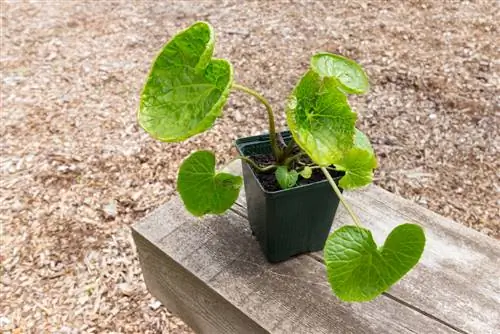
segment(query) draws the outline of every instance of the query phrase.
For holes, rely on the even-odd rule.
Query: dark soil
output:
[[[275,176],[275,170],[267,172],[261,172],[252,167],[252,168],[260,183],[266,191],[279,191],[281,188],[278,183]],[[299,175],[299,178],[296,186],[305,185],[315,183],[327,179],[320,169],[313,169],[312,175],[308,180]],[[261,154],[259,155],[249,156],[249,158],[262,167],[268,166],[277,163],[273,154]],[[345,172],[337,171],[333,171],[329,170],[330,174],[334,179],[343,176]],[[301,162],[308,164],[312,163],[311,159],[306,155],[300,158]],[[303,166],[294,161],[290,167],[294,169],[301,170]],[[294,155],[300,152],[300,148],[296,147],[292,154]]]

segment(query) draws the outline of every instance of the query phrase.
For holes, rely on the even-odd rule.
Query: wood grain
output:
[[[411,308],[436,319],[461,332],[480,333],[500,333],[500,243],[496,240],[450,220],[376,186],[372,185],[360,191],[345,192],[345,197],[366,227],[372,230],[375,239],[380,246],[394,227],[406,221],[417,223],[424,227],[426,235],[426,246],[422,259],[415,269],[389,291],[387,297],[392,298]],[[332,228],[353,223],[346,210],[339,206]],[[246,203],[243,191],[238,198],[238,205],[233,210],[246,216]],[[231,173],[241,174],[241,165],[236,163],[230,166]],[[318,252],[310,255],[322,262],[322,253]]]
[[[269,264],[263,256],[249,229],[247,221],[234,211],[222,216],[212,216],[202,219],[195,218],[186,212],[178,198],[174,198],[151,217],[133,227],[133,234],[137,247],[145,280],[149,290],[171,310],[179,315],[199,333],[382,333],[456,333],[451,328],[389,298],[381,298],[371,303],[357,304],[342,303],[333,296],[325,278],[325,268],[320,262],[309,256],[301,256],[280,264]],[[167,225],[174,224],[169,228],[161,228],[161,235],[150,225],[161,220]]]
[[[175,198],[158,210],[145,220],[132,228],[132,234],[137,248],[143,274],[148,290],[170,310],[180,315],[197,333],[267,333],[263,328],[208,285],[203,277],[212,277],[209,273],[216,266],[224,267],[224,258],[218,258],[222,261],[212,261],[208,252],[201,257],[206,262],[206,266],[197,266],[192,261],[196,274],[185,266],[184,259],[190,255],[197,256],[201,246],[212,238],[212,233],[207,226],[208,221],[203,223],[186,213],[179,199]],[[163,221],[164,227],[156,229],[158,221]],[[175,242],[170,242],[169,236],[175,238]],[[216,274],[221,269],[215,269]]]
[[[362,191],[348,192],[346,196],[365,226],[372,230],[376,241],[381,244],[392,228],[404,221],[418,222],[425,228],[427,239],[426,249],[419,265],[389,291],[372,302],[350,304],[341,302],[333,295],[327,282],[321,253],[307,254],[279,264],[271,264],[266,261],[250,231],[246,216],[245,195],[242,191],[235,206],[226,215],[195,218],[186,212],[180,200],[176,197],[132,228],[145,280],[149,290],[171,310],[179,315],[198,333],[482,333],[497,333],[500,326],[500,265],[500,245],[497,241],[458,224],[375,186],[370,186]],[[340,206],[332,228],[352,223],[344,208]],[[228,167],[234,173],[241,173],[241,164],[235,163]]]
[[[406,277],[391,289],[390,294],[403,301],[467,332],[480,333],[489,333],[500,332],[500,243],[495,240],[476,231],[465,227],[392,194],[376,186],[372,186],[362,192],[355,192],[349,195],[348,199],[353,205],[364,225],[372,230],[380,245],[393,227],[406,221],[416,222],[424,227],[426,235],[426,247],[420,264]],[[343,209],[335,220],[335,227],[350,223],[350,219]]]

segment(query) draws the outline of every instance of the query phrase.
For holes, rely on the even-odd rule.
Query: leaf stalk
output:
[[[285,148],[283,152],[283,157],[285,158],[291,155],[293,151],[293,149],[297,146],[295,140],[293,138],[289,141],[288,145]]]
[[[272,150],[277,162],[278,161],[281,161],[283,152],[278,145],[276,135],[276,131],[274,114],[271,106],[269,102],[261,95],[257,92],[252,89],[245,86],[233,83],[232,88],[239,90],[253,96],[263,104],[266,108],[268,116],[269,130],[270,141]]]
[[[346,201],[330,174],[325,167],[320,167],[323,173],[327,179],[331,186],[343,205],[346,209],[353,220],[358,227],[362,226],[361,222],[352,209]]]
[[[233,162],[237,160],[242,160],[250,164],[251,165],[256,169],[261,172],[266,172],[276,168],[279,166],[274,165],[270,165],[263,167],[260,166],[251,159],[247,157],[243,156],[238,156],[231,160],[226,166],[230,165]]]
[[[286,166],[289,166],[293,161],[298,159],[304,155],[306,154],[303,151],[292,156],[285,159],[283,164]]]

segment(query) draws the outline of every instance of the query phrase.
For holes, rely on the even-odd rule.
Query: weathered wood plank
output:
[[[360,191],[346,192],[345,196],[366,227],[370,228],[377,243],[382,244],[389,232],[397,225],[405,221],[417,222],[425,228],[427,243],[421,262],[413,271],[388,292],[388,296],[412,308],[437,319],[463,332],[478,333],[492,333],[500,331],[500,243],[492,238],[454,222],[376,186],[370,186]],[[344,208],[340,205],[332,228],[353,223]],[[244,191],[237,200],[240,206],[233,209],[246,216]],[[240,163],[229,166],[233,173],[241,173]],[[317,259],[322,260],[322,253],[311,254]]]
[[[331,293],[325,278],[324,265],[310,256],[301,256],[282,264],[269,264],[264,258],[257,243],[251,235],[247,221],[234,212],[218,217],[213,216],[202,219],[194,218],[186,212],[178,198],[174,198],[160,209],[153,220],[149,218],[133,227],[133,234],[137,247],[146,283],[151,292],[170,309],[179,315],[199,333],[258,333],[262,332],[287,333],[456,333],[452,329],[385,296],[371,303],[357,304],[340,303]],[[174,226],[161,228],[160,233],[150,226],[156,224],[163,219],[163,224]]]
[[[375,232],[377,242],[381,243],[392,228],[406,220],[417,222],[425,228],[427,243],[421,262],[416,269],[390,291],[392,295],[467,332],[478,333],[492,333],[500,330],[500,245],[496,240],[460,225],[377,187],[373,186],[362,192],[353,193],[349,197],[364,224]],[[335,225],[341,225],[351,221],[344,210],[335,221]]]
[[[195,254],[204,243],[211,238],[211,232],[196,219],[184,212],[179,199],[175,199],[163,206],[150,217],[132,228],[133,237],[137,248],[143,274],[147,286],[150,292],[157,298],[170,310],[178,314],[196,331],[200,333],[267,333],[262,327],[250,318],[246,314],[230,303],[215,290],[208,286],[203,278],[203,271],[208,272],[215,266],[220,265],[219,261],[211,261],[209,252],[203,258],[206,262],[206,266],[200,267],[196,271],[200,276],[194,274],[183,265],[182,260],[191,254]],[[166,228],[156,229],[159,219]],[[169,237],[173,234],[175,243],[169,243]],[[158,247],[159,243],[166,247]],[[221,269],[215,269],[216,273]]]
[[[226,295],[246,313],[274,333],[401,333],[418,332],[451,333],[456,332],[449,328],[399,304],[385,297],[371,304],[350,304],[342,303],[332,296],[330,288],[325,279],[324,265],[306,256],[301,256],[281,264],[275,265],[267,263],[260,251],[257,243],[253,243],[253,248],[242,258],[237,260],[229,267],[210,282],[217,290]],[[248,275],[239,275],[246,270]]]

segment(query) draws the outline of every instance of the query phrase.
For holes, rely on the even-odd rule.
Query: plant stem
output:
[[[237,160],[242,160],[248,163],[254,167],[256,169],[261,172],[265,172],[276,168],[278,167],[275,165],[270,165],[265,167],[261,167],[251,159],[243,156],[238,156],[229,162],[226,166],[226,167],[232,163],[233,162]],[[225,168],[225,167],[223,168],[224,170]]]
[[[340,191],[340,190],[334,181],[330,174],[325,167],[321,167],[321,169],[323,173],[326,177],[331,186],[343,205],[346,209],[353,220],[358,227],[361,227],[361,223],[359,219],[345,200]]]
[[[290,157],[286,158],[283,164],[286,166],[289,166],[290,163],[304,155],[306,153],[300,152]]]
[[[293,150],[296,146],[295,140],[292,137],[290,141],[286,146],[283,152],[283,157],[284,159],[289,156],[292,152]]]
[[[270,141],[273,153],[276,159],[276,161],[280,161],[282,157],[282,152],[277,143],[275,122],[274,115],[272,108],[268,101],[261,95],[257,92],[245,86],[233,83],[232,88],[242,91],[253,96],[259,100],[266,108],[268,116]]]

